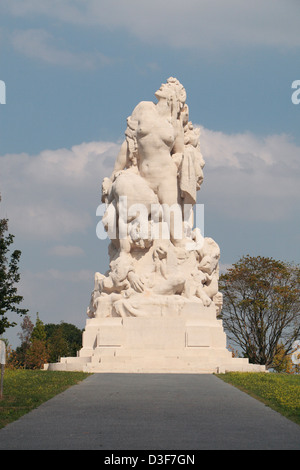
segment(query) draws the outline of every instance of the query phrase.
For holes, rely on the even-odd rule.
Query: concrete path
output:
[[[65,450],[171,450],[248,450],[265,449],[263,450],[300,449],[300,427],[246,394],[227,384],[214,375],[174,374],[95,374],[55,397],[13,423],[0,430],[0,449]]]

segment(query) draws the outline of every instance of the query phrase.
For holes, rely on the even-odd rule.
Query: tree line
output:
[[[9,350],[8,360],[7,363],[9,368],[41,369],[45,363],[52,362],[58,362],[61,357],[72,356],[76,356],[77,352],[82,347],[82,331],[73,324],[62,322],[59,324],[52,324],[54,323],[45,324],[41,321],[38,314],[37,315],[35,326],[32,322],[29,315],[25,315],[21,324],[21,331],[18,335],[21,341],[21,345],[14,350]]]

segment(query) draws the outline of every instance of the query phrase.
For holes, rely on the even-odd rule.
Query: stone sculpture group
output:
[[[256,371],[265,370],[263,366],[250,365],[247,359],[233,358],[226,346],[226,337],[221,320],[217,318],[222,308],[222,295],[218,290],[220,248],[212,238],[204,237],[199,227],[194,227],[194,210],[196,203],[196,196],[203,182],[204,160],[200,150],[199,131],[190,121],[185,89],[176,78],[171,77],[154,93],[158,103],[146,101],[139,102],[128,119],[125,137],[110,177],[105,177],[102,183],[102,201],[106,209],[102,221],[110,239],[109,250],[109,270],[104,274],[96,273],[83,336],[83,346],[77,358],[61,358],[60,363],[47,365],[51,370],[82,370],[90,372],[153,372],[202,373],[223,372],[227,370]]]
[[[95,273],[95,284],[88,312],[88,317],[127,316],[150,316],[161,315],[160,305],[165,304],[166,296],[172,296],[171,310],[163,313],[172,316],[187,298],[207,307],[214,301],[220,311],[223,296],[218,291],[218,264],[220,253],[218,245],[210,238],[203,238],[199,228],[193,228],[193,207],[196,203],[196,195],[203,181],[204,160],[200,150],[199,132],[190,121],[185,89],[176,78],[170,78],[156,92],[157,103],[141,101],[127,120],[126,138],[123,143],[110,178],[105,177],[102,186],[102,201],[108,205],[103,221],[107,230],[111,227],[115,227],[115,237],[111,241],[109,249],[110,269],[106,275]]]

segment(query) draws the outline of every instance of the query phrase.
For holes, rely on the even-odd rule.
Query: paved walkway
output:
[[[267,450],[300,449],[300,427],[254,399],[212,375],[176,374],[95,374],[55,397],[13,423],[0,430],[0,449],[18,449],[45,450],[49,449],[80,450],[188,450],[235,449],[249,450],[263,449]]]

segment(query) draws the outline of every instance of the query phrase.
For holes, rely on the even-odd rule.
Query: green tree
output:
[[[49,355],[47,346],[45,325],[40,319],[37,312],[37,317],[36,322],[31,335],[30,342],[31,343],[29,347],[26,351],[25,359],[27,367],[31,369],[40,369],[48,360]]]
[[[56,328],[53,332],[52,336],[47,341],[49,357],[49,362],[58,362],[60,357],[66,357],[71,355],[69,352],[69,345],[67,341],[63,335],[63,332],[61,328]]]
[[[23,301],[23,297],[17,294],[17,289],[16,285],[20,279],[18,264],[21,256],[21,250],[15,250],[10,254],[10,248],[13,243],[14,236],[11,234],[7,234],[8,228],[8,219],[0,219],[0,335],[2,335],[8,328],[16,325],[16,322],[10,321],[7,315],[9,311],[21,315],[25,315],[29,310],[20,308],[17,306]]]
[[[16,350],[11,352],[10,357],[10,367],[15,368],[29,368],[34,369],[41,368],[47,362],[57,362],[60,357],[71,356],[76,356],[77,351],[82,347],[82,331],[72,324],[63,322],[59,324],[45,324],[40,320],[38,312],[35,325],[32,323],[28,315],[25,316],[21,326],[21,332],[19,336],[21,340],[21,345],[16,348]]]
[[[38,312],[37,311],[37,316],[35,325],[32,331],[31,337],[31,341],[33,341],[35,339],[43,341],[46,341],[47,336],[45,327],[44,323],[40,320]]]
[[[226,274],[220,275],[219,287],[223,294],[224,300],[221,316],[229,340],[239,347],[251,363],[263,364],[271,368],[276,356],[276,368],[281,367],[278,363],[278,350],[284,350],[286,355],[290,353],[294,340],[299,339],[300,329],[300,270],[299,266],[265,257],[252,257],[248,255],[242,258],[229,269]]]
[[[40,369],[42,368],[44,364],[48,362],[48,358],[49,356],[46,344],[46,342],[38,339],[34,339],[29,347],[26,352],[26,362],[27,368],[32,369]]]
[[[45,327],[50,356],[50,362],[56,362],[59,357],[72,356],[76,356],[77,351],[82,347],[82,330],[78,329],[75,325],[68,323],[62,322],[59,324],[46,324]]]

